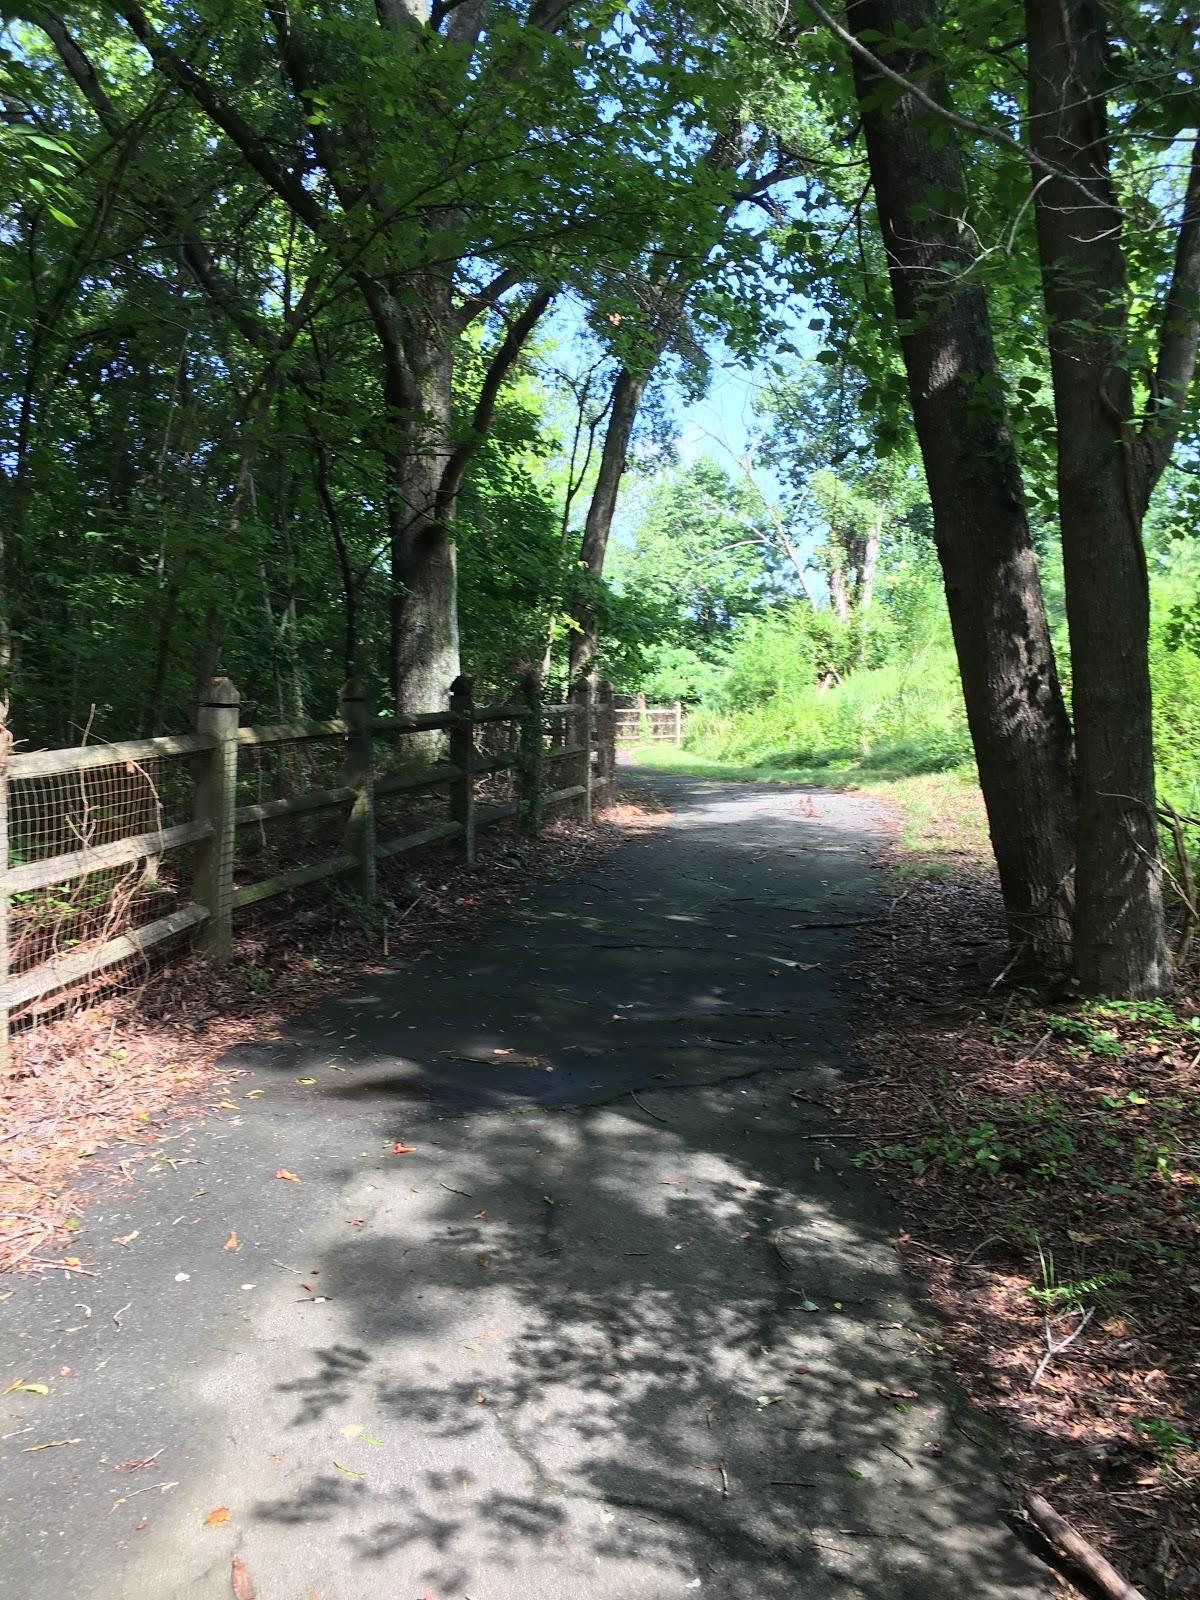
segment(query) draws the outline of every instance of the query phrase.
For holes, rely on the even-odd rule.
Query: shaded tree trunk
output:
[[[922,452],[963,691],[1012,940],[1047,970],[1060,971],[1069,963],[1073,814],[1070,734],[1051,644],[1015,450],[1000,397],[1000,380],[983,291],[970,272],[973,256],[969,233],[952,219],[967,208],[961,157],[953,130],[939,123],[909,94],[888,88],[880,104],[877,73],[856,58],[855,70],[870,164],[919,443]],[[929,0],[859,0],[850,13],[855,34],[892,39],[899,29],[929,33],[937,20]],[[935,63],[927,52],[904,47],[888,53],[888,63],[937,95]]]
[[[384,395],[393,444],[388,459],[388,509],[391,573],[390,674],[393,703],[397,713],[444,710],[451,682],[460,674],[456,556],[450,532],[455,496],[447,505],[442,483],[451,454],[453,422],[452,388],[453,342],[448,282],[438,280],[406,295],[377,292],[368,299],[385,361]]]
[[[1072,663],[1078,817],[1076,835],[1075,974],[1087,990],[1134,997],[1158,994],[1170,986],[1171,972],[1164,927],[1157,837],[1151,691],[1148,656],[1150,603],[1142,524],[1153,482],[1142,466],[1132,420],[1134,403],[1128,356],[1128,294],[1120,215],[1110,176],[1105,94],[1109,56],[1103,7],[1088,0],[1027,4],[1030,132],[1032,150],[1078,180],[1036,175],[1035,208],[1057,422],[1057,485]]]
[[[628,367],[622,367],[616,379],[596,483],[591,499],[581,541],[580,558],[588,573],[598,579],[603,573],[608,540],[633,430],[645,387],[645,380],[634,375]],[[581,608],[581,632],[572,634],[569,673],[572,683],[583,677],[590,671],[598,650],[598,625],[593,605],[585,604]]]

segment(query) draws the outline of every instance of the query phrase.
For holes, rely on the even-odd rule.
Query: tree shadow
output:
[[[792,1600],[799,1594],[871,1597],[1040,1594],[1040,1574],[1002,1522],[1003,1497],[985,1422],[965,1416],[940,1362],[935,1330],[907,1298],[895,1247],[896,1219],[821,1100],[844,1063],[850,1004],[836,982],[847,929],[874,905],[859,802],[824,796],[818,819],[780,815],[780,799],[698,782],[672,788],[678,817],[600,871],[603,906],[583,907],[577,885],[539,894],[528,917],[420,977],[420,1019],[410,1022],[416,979],[387,985],[354,1010],[354,1033],[337,1046],[342,1079],[321,1084],[319,1106],[417,1150],[403,1163],[345,1161],[332,1177],[372,1197],[365,1227],[322,1253],[321,1284],[336,1313],[337,1338],[304,1353],[310,1370],[279,1383],[275,1403],[287,1429],[316,1438],[343,1417],[368,1423],[380,1442],[335,1479],[322,1460],[287,1496],[263,1496],[253,1512],[260,1529],[319,1527],[323,1562],[348,1574],[368,1567],[441,1596],[676,1595],[695,1588],[741,1600]],[[293,1074],[316,1055],[302,1032],[265,1059]]]

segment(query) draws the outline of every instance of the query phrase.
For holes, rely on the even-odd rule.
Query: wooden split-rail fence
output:
[[[377,864],[442,845],[473,865],[479,831],[510,819],[534,833],[549,813],[568,807],[585,819],[611,798],[614,778],[614,707],[607,684],[583,683],[561,704],[545,704],[531,678],[511,704],[477,706],[467,677],[454,681],[445,711],[376,718],[362,684],[346,684],[336,719],[242,727],[239,693],[229,679],[214,679],[191,734],[8,755],[0,764],[0,1050],[7,1054],[10,1021],[51,1012],[74,989],[103,986],[104,976],[173,939],[191,942],[220,962],[231,959],[235,918],[247,907],[314,884],[340,879],[361,902],[375,903]],[[290,823],[295,833],[282,871],[269,832]]]
[[[615,741],[618,746],[632,746],[657,743],[681,744],[683,731],[683,710],[680,701],[668,706],[650,706],[644,694],[633,696],[618,696],[614,705]]]

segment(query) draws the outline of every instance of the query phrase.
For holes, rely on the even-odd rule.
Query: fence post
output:
[[[611,806],[614,799],[616,722],[613,690],[609,680],[600,680],[597,685],[596,716],[596,735],[599,783],[601,790],[601,805]]]
[[[647,703],[645,693],[638,691],[635,700],[635,708],[638,713],[636,742],[640,744],[648,742],[651,735],[651,729],[650,720],[647,713]]]
[[[683,718],[681,702],[677,701],[673,704],[674,716],[674,744],[679,747],[682,742],[682,722]]]
[[[521,753],[520,771],[522,809],[521,816],[525,832],[538,833],[541,825],[543,775],[544,762],[542,696],[541,679],[536,671],[531,670],[523,675],[520,687],[521,696],[529,708],[529,714],[521,724],[520,733]]]
[[[572,687],[569,698],[578,706],[575,720],[577,724],[575,742],[582,745],[581,774],[583,793],[580,803],[580,815],[585,822],[591,822],[593,805],[593,783],[591,757],[594,719],[594,680],[589,676]]]
[[[376,899],[376,829],[374,796],[370,698],[366,686],[356,678],[350,678],[342,687],[339,702],[339,713],[348,730],[342,769],[343,783],[356,791],[345,834],[346,849],[358,860],[357,884],[360,896],[369,903]]]
[[[232,952],[232,903],[236,826],[235,821],[240,694],[228,677],[213,678],[206,698],[199,706],[196,732],[214,739],[214,749],[199,758],[199,775],[195,786],[194,817],[211,824],[211,834],[199,844],[192,898],[210,912],[199,933],[198,946],[220,963],[230,959]]]
[[[450,712],[455,719],[450,728],[449,753],[451,763],[461,770],[462,776],[453,780],[450,786],[450,816],[462,825],[462,846],[467,865],[472,867],[475,862],[475,825],[474,780],[475,748],[473,711],[474,707],[472,679],[461,675],[452,682],[450,693]]]
[[[3,711],[0,709],[0,1075],[6,1074],[9,1068],[10,1054],[8,989],[9,981],[9,900],[7,892],[7,877],[10,864],[8,826],[8,759],[13,743],[11,733],[3,721]]]

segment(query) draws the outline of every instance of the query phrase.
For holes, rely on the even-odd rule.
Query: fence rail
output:
[[[670,706],[649,706],[643,694],[635,697],[627,698],[623,704],[615,704],[613,709],[615,744],[627,746],[650,743],[671,743],[678,746],[682,743],[683,715],[681,703],[676,702]]]
[[[532,833],[555,808],[570,806],[586,819],[613,795],[616,713],[607,684],[584,683],[562,704],[543,704],[532,677],[512,704],[476,707],[470,680],[461,677],[451,686],[447,711],[374,718],[362,685],[346,684],[337,719],[242,727],[238,692],[227,679],[215,679],[193,734],[11,755],[0,764],[0,1051],[6,1057],[10,1023],[61,1004],[64,994],[173,939],[189,939],[221,961],[231,956],[234,915],[247,907],[319,882],[349,879],[362,899],[375,900],[377,864],[439,845],[452,845],[473,865],[479,830],[515,818]],[[307,836],[294,863],[255,877],[254,864],[275,864],[270,831],[285,820]],[[445,750],[406,750],[409,735],[444,735]],[[478,796],[481,781],[496,791]]]

